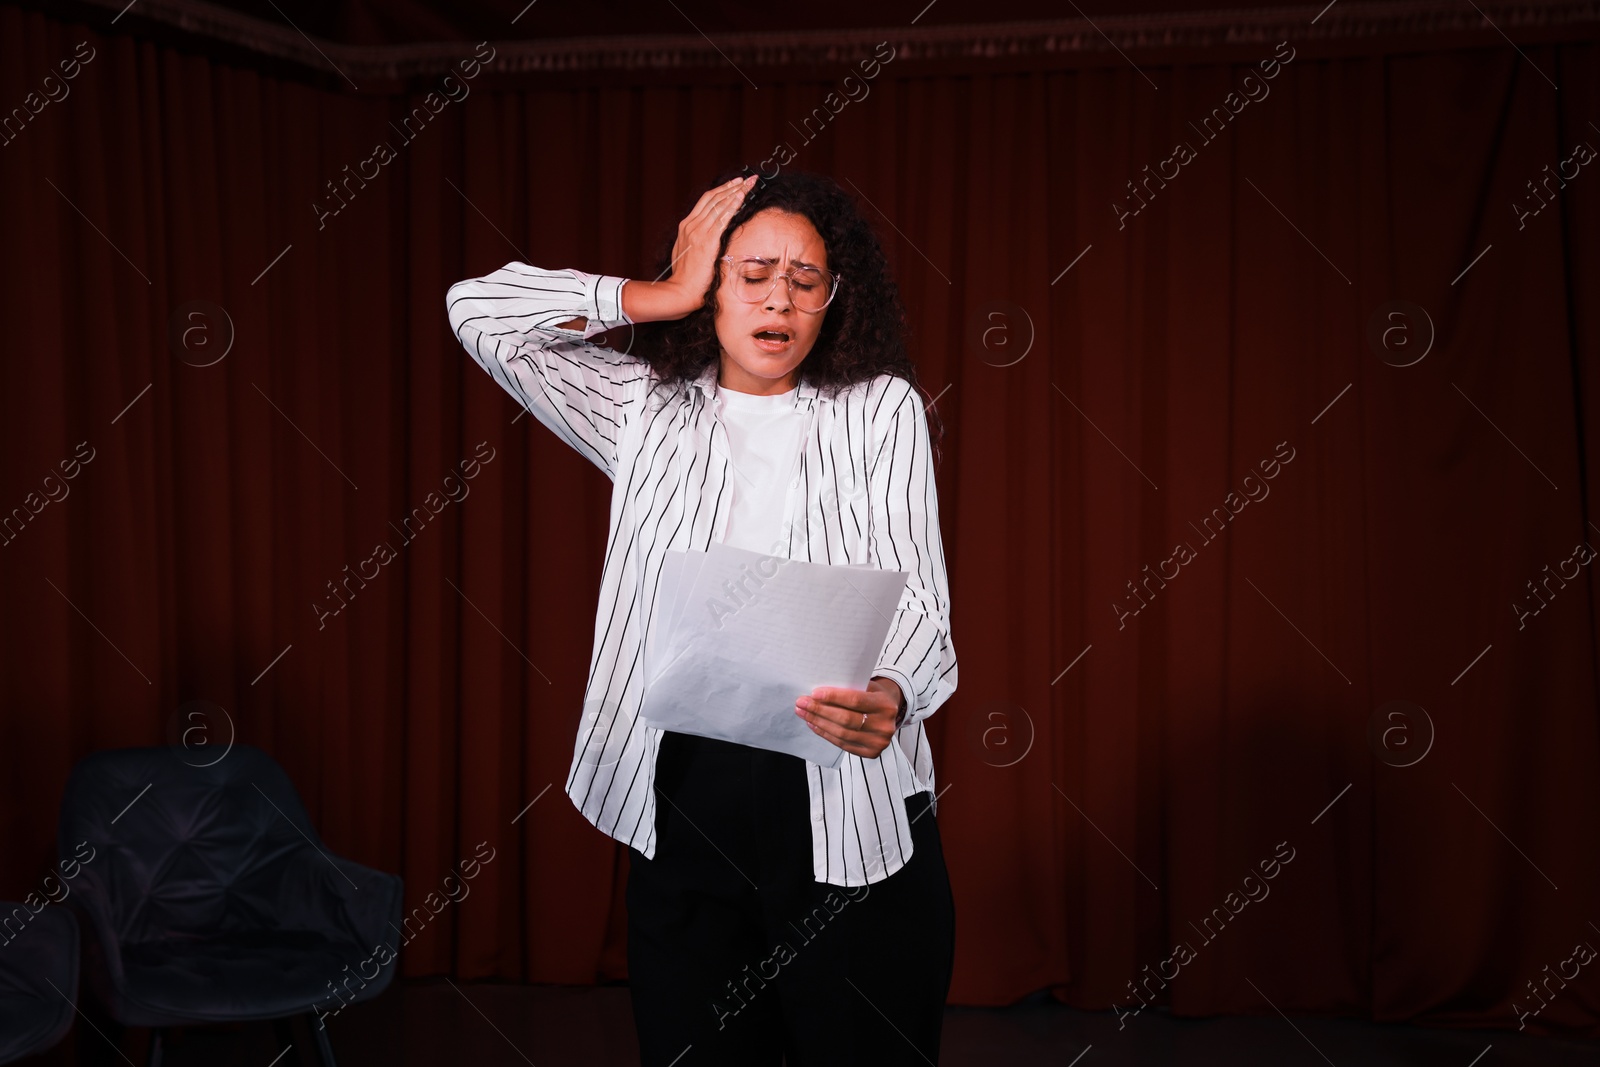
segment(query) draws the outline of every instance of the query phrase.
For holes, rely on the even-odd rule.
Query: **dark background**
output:
[[[622,978],[625,849],[586,824],[563,794],[588,663],[610,484],[500,393],[448,332],[445,288],[514,260],[639,278],[710,175],[792,145],[795,167],[835,176],[879,228],[911,315],[913,355],[947,429],[938,479],[961,686],[930,723],[959,928],[953,1004],[1003,1005],[1040,990],[1095,1012],[1135,1003],[1128,987],[1187,941],[1197,953],[1162,995],[1177,1015],[1268,1011],[1514,1028],[1530,983],[1600,936],[1600,749],[1593,567],[1600,356],[1600,160],[1583,166],[1537,215],[1534,189],[1581,143],[1600,148],[1600,4],[1366,3],[1105,6],[1034,3],[829,4],[195,3],[0,6],[0,113],[9,114],[86,40],[95,58],[0,150],[1,519],[24,507],[83,441],[94,451],[62,498],[8,530],[0,549],[0,898],[20,899],[54,866],[55,808],[73,762],[96,748],[165,743],[204,701],[213,738],[259,744],[286,766],[332,851],[405,876],[409,908],[486,840],[498,857],[401,957],[402,975],[580,984]],[[313,605],[485,440],[496,457],[344,611],[320,623]],[[1590,966],[1528,1024],[1530,1031],[1600,1036],[1600,980]],[[497,58],[408,143],[393,128],[483,39]],[[1295,55],[1210,143],[1192,131],[1283,40]],[[885,39],[896,58],[809,142],[795,129]],[[1263,859],[1294,856],[1213,942],[1194,929]],[[1198,151],[1137,215],[1120,220],[1113,206],[1182,139]],[[318,202],[382,140],[398,155],[319,226]],[[1196,553],[1134,618],[1113,608],[1182,541]],[[1236,516],[1210,541],[1196,530],[1231,494]]]

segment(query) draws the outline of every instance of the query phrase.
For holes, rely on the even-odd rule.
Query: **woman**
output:
[[[567,793],[589,821],[630,847],[628,953],[632,1002],[645,1065],[920,1064],[936,1062],[953,954],[953,905],[934,816],[934,772],[923,723],[954,691],[957,679],[927,416],[903,340],[904,318],[882,249],[850,198],[829,179],[788,172],[766,181],[753,174],[712,185],[680,224],[666,269],[651,283],[513,263],[483,278],[456,283],[447,294],[451,325],[468,352],[537,419],[607,473],[614,485],[593,656]],[[704,550],[714,541],[807,561],[901,569],[910,575],[867,690],[825,687],[797,696],[793,713],[846,754],[835,769],[785,754],[648,727],[637,715],[644,688],[642,654],[665,550]],[[592,345],[588,337],[636,323],[638,355]]]

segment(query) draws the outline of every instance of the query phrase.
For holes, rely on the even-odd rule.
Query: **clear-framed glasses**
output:
[[[774,263],[764,258],[726,255],[720,258],[729,263],[728,284],[735,298],[747,303],[758,303],[765,300],[774,290],[780,278],[786,282],[791,301],[798,310],[810,313],[819,313],[829,305],[839,289],[841,277],[818,267],[798,266],[786,272],[778,271]]]

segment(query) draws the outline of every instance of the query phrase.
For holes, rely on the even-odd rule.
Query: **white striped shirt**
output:
[[[691,383],[661,384],[646,360],[591,344],[587,337],[630,322],[621,308],[622,278],[534,267],[515,261],[485,277],[454,283],[446,298],[451,326],[465,348],[493,379],[549,429],[606,473],[613,483],[609,528],[585,703],[565,791],[584,816],[604,832],[654,859],[656,843],[655,763],[662,733],[637,717],[643,693],[642,651],[666,549],[705,550],[727,531],[733,477],[725,426],[716,416],[717,364]],[[866,564],[910,573],[874,673],[894,680],[907,698],[907,712],[893,742],[874,760],[846,753],[837,769],[808,763],[816,881],[843,886],[863,885],[893,874],[913,855],[904,798],[934,787],[934,769],[923,723],[956,689],[957,671],[949,624],[949,598],[926,416],[920,395],[904,378],[883,374],[828,395],[801,381],[794,402],[807,418],[784,516],[788,558],[835,564]],[[588,320],[581,331],[556,326],[579,317]]]

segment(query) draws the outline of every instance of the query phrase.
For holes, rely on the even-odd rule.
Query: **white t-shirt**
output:
[[[719,416],[727,432],[731,453],[729,459],[734,470],[731,509],[723,544],[769,554],[788,554],[782,525],[787,496],[797,467],[805,421],[804,410],[796,405],[798,387],[776,395],[754,395],[718,386]]]

